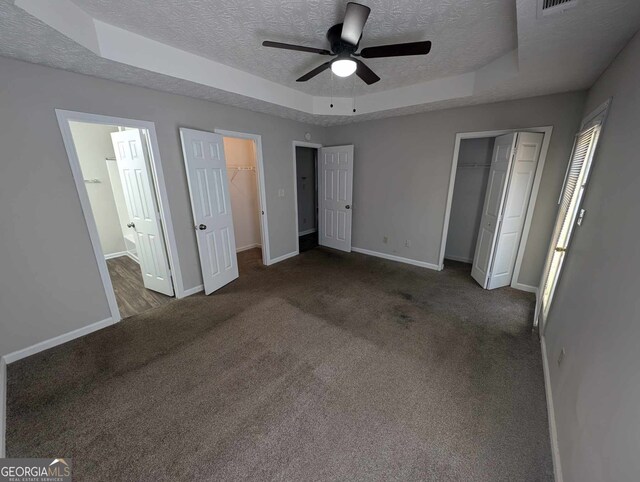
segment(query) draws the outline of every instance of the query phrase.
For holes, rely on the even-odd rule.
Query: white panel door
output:
[[[128,225],[135,233],[136,248],[142,274],[144,287],[170,296],[174,294],[162,231],[160,225],[160,216],[149,171],[149,158],[146,140],[139,129],[132,129],[123,131],[111,133],[112,141],[119,171],[130,221]]]
[[[504,135],[496,138],[483,209],[481,223],[477,240],[471,276],[484,288],[487,288],[489,273],[493,256],[498,226],[502,212],[503,203],[507,187],[512,156],[517,138],[517,133]]]
[[[235,237],[222,135],[202,131],[181,128],[180,132],[190,194],[197,241],[203,277],[205,294],[210,294],[238,277]]]
[[[319,245],[350,252],[351,250],[352,216],[353,155],[354,151],[353,145],[327,147],[319,149],[318,176],[319,218],[318,222],[319,232]]]
[[[542,145],[544,134],[539,133],[519,132],[517,140],[516,149],[507,190],[505,204],[497,238],[493,263],[487,288],[492,289],[511,285],[512,278],[525,220],[535,176],[538,160]]]

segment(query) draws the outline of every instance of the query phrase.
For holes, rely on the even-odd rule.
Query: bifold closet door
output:
[[[238,277],[238,270],[233,220],[223,141],[222,135],[203,131],[181,128],[180,133],[191,201],[194,224],[202,271],[205,294],[210,294]]]
[[[128,227],[134,232],[138,258],[145,288],[168,295],[173,297],[174,291],[163,236],[160,224],[160,215],[155,196],[149,168],[149,156],[146,141],[139,129],[129,129],[123,131],[111,133],[112,140],[124,193],[125,201],[130,220]]]
[[[497,239],[493,263],[489,277],[487,289],[493,289],[511,285],[514,270],[532,190],[540,153],[544,136],[543,133],[519,132],[517,139],[507,191]]]
[[[493,289],[510,285],[520,244],[544,136],[542,133],[519,132],[501,136],[496,139],[485,200],[472,271],[472,276],[484,289]]]
[[[475,250],[472,271],[472,276],[483,288],[487,288],[498,232],[499,222],[501,217],[510,171],[512,154],[514,150],[517,138],[517,133],[504,135],[496,138],[482,214],[482,218]]]

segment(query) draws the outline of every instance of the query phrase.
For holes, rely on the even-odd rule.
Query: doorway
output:
[[[236,252],[240,253],[251,250],[257,257],[262,258],[262,251],[260,217],[260,205],[257,172],[256,148],[254,140],[235,137],[223,136],[223,141],[231,205],[236,246]]]
[[[239,277],[238,252],[244,257],[248,253],[262,259],[265,266],[270,263],[268,243],[267,219],[264,184],[261,139],[259,135],[218,130],[211,132],[185,128],[179,128],[187,178],[196,239],[205,294],[211,294]]]
[[[305,252],[318,246],[318,198],[317,165],[318,152],[317,148],[301,146],[295,146],[296,176],[296,195],[298,230],[298,240],[299,252]]]
[[[298,248],[295,253],[321,246],[351,253],[352,224],[354,145],[324,147],[318,144],[297,141],[293,141],[293,168],[294,176],[296,240]],[[314,180],[309,173],[311,165],[314,167]]]
[[[319,246],[318,235],[319,235],[318,224],[318,157],[321,144],[298,141],[293,141],[293,158],[295,213],[296,233],[297,253],[305,252]]]
[[[234,229],[235,234],[236,210],[233,206],[234,198],[233,191],[236,191],[235,197],[242,205],[243,224],[251,223],[251,232],[255,233],[257,228],[258,237],[252,236],[253,242],[243,241],[244,237],[237,241],[237,251],[241,252],[259,248],[262,265],[269,266],[272,262],[270,251],[264,168],[264,162],[261,135],[220,129],[215,129],[214,133],[222,136],[225,153],[228,179],[233,182],[238,181],[244,186],[245,192],[240,201],[240,191],[230,190],[233,215]],[[249,203],[247,197],[255,198],[255,203]],[[227,145],[231,150],[231,157],[226,153]],[[254,219],[257,214],[257,225]],[[253,215],[249,212],[251,207]],[[247,194],[250,190],[251,194]]]
[[[508,286],[533,292],[536,288],[518,283],[519,274],[552,128],[546,127],[512,131],[498,131],[462,134],[457,135],[456,140],[441,252],[441,269],[456,262],[458,267],[468,266],[470,274],[485,290]]]
[[[166,202],[161,202],[158,170],[159,162],[153,125],[138,121],[63,111],[56,111],[85,218],[114,322],[167,304],[182,292],[176,281],[176,263],[168,246],[173,245],[171,220],[166,208]]]

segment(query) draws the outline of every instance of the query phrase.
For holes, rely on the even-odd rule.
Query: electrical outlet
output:
[[[406,240],[405,243],[405,247],[409,247],[411,246],[411,242],[410,240]]]
[[[278,197],[283,198],[285,197],[285,190],[283,189],[279,189],[278,192]]]
[[[564,346],[561,350],[557,361],[559,367],[562,363],[564,359],[565,355],[566,354]]]
[[[383,243],[386,244],[388,243],[388,238],[389,237],[385,236],[383,238]]]

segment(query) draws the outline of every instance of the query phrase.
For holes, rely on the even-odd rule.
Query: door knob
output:
[[[203,224],[199,224],[197,227],[197,229],[201,230],[205,230],[207,227],[207,226]]]
[[[560,247],[556,247],[555,250],[557,252],[566,252],[567,250],[566,248]]]
[[[346,205],[345,207],[348,211],[350,209],[350,205]]]
[[[135,228],[135,224],[132,222],[131,222],[127,224],[127,227],[131,228]]]

